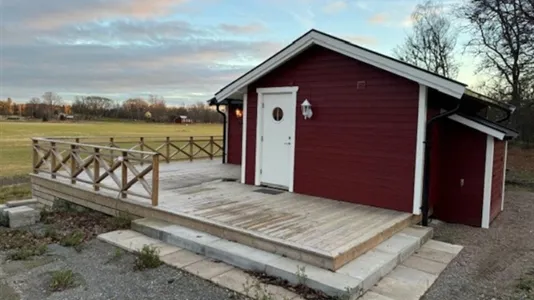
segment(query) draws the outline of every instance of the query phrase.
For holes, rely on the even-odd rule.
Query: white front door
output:
[[[262,104],[261,111],[261,115],[262,127],[260,141],[261,148],[260,165],[260,184],[265,185],[288,189],[292,190],[293,172],[293,163],[295,131],[296,105],[296,93],[263,93],[261,99]]]

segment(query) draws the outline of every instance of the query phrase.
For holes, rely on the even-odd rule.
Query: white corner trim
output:
[[[464,125],[496,138],[500,140],[503,140],[505,136],[505,133],[499,131],[489,127],[473,121],[466,118],[462,116],[455,114],[448,117],[450,119]]]
[[[231,114],[230,113],[230,108],[228,104],[226,107],[225,116],[226,114],[225,123],[225,127],[224,125],[225,130],[225,134],[224,149],[225,149],[224,154],[224,160],[227,165],[228,162],[228,149],[229,151],[228,145],[229,135],[228,137],[229,129],[229,123],[230,125],[229,119]]]
[[[504,209],[505,189],[506,175],[507,162],[508,146],[508,141],[505,141],[504,150],[504,156],[503,171],[502,190],[501,210],[502,212]]]
[[[256,90],[258,94],[264,94],[283,93],[295,93],[298,91],[299,87],[297,86],[287,86],[283,87],[277,87],[261,88],[257,88]]]
[[[440,91],[455,98],[461,98],[465,90],[465,85],[444,78],[424,71],[417,68],[371,51],[351,44],[316,31],[311,31],[295,41],[289,46],[256,67],[249,72],[232,83],[228,85],[218,92],[215,96],[219,102],[262,76],[305,50],[315,44],[371,65]]]
[[[482,219],[481,228],[489,228],[490,222],[491,193],[492,187],[493,162],[494,158],[494,137],[487,135],[486,152],[485,160],[484,183],[483,202],[482,213]]]
[[[246,92],[243,97],[243,112],[242,121],[243,119],[242,128],[242,147],[241,168],[241,183],[245,184],[246,172],[246,152],[247,146],[246,148],[247,142],[247,108],[248,104],[247,100],[248,96]]]
[[[263,112],[262,108],[264,100],[263,94],[279,94],[281,93],[292,94],[295,108],[297,103],[297,92],[299,88],[298,86],[288,86],[286,87],[257,88],[257,112],[256,137],[255,166],[255,185],[261,185],[261,172],[260,174],[261,167],[262,149],[261,136],[263,132]],[[291,140],[290,149],[289,172],[290,170],[288,192],[294,192],[294,175],[295,163],[296,125],[297,111],[295,111],[295,115]]]
[[[256,128],[256,132],[255,155],[255,170],[254,185],[259,186],[261,183],[261,161],[262,153],[261,138],[261,134],[263,131],[263,119],[262,109],[263,99],[263,93],[259,92],[257,93],[257,97]]]
[[[415,155],[415,171],[414,180],[413,203],[413,214],[417,215],[421,215],[421,210],[424,173],[424,165],[425,149],[424,145],[426,134],[427,106],[428,88],[423,85],[419,85],[418,115],[417,124]]]

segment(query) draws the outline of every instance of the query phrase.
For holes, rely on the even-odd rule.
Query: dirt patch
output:
[[[473,299],[534,299],[532,292],[527,288],[532,282],[534,290],[534,279],[532,275],[534,268],[534,193],[529,190],[507,187],[505,202],[505,209],[493,222],[490,229],[482,229],[462,225],[448,224],[441,224],[435,228],[434,238],[443,241],[463,245],[464,248],[453,262],[447,268],[436,282],[422,299],[460,299],[464,300]]]

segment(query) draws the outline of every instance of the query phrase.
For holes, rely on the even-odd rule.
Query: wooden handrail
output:
[[[124,149],[128,150],[130,160],[136,160],[143,164],[149,161],[152,154],[157,153],[161,159],[168,163],[179,160],[211,159],[222,156],[223,151],[223,140],[222,136],[194,136],[186,137],[182,136],[176,137],[145,137],[141,136],[133,137],[77,137],[61,136],[63,137],[33,138],[38,141],[43,140],[75,144],[78,151],[85,152],[86,147],[98,147],[107,152],[100,155],[107,158],[109,164],[112,164],[114,160]],[[91,139],[91,143],[86,143],[82,141]],[[100,138],[101,142],[93,140]],[[70,139],[76,142],[68,141]]]

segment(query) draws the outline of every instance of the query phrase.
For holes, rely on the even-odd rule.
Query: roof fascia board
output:
[[[462,116],[455,114],[448,117],[450,119],[466,126],[486,134],[496,138],[500,140],[504,140],[506,134],[502,132],[489,127],[474,121],[468,119]]]

